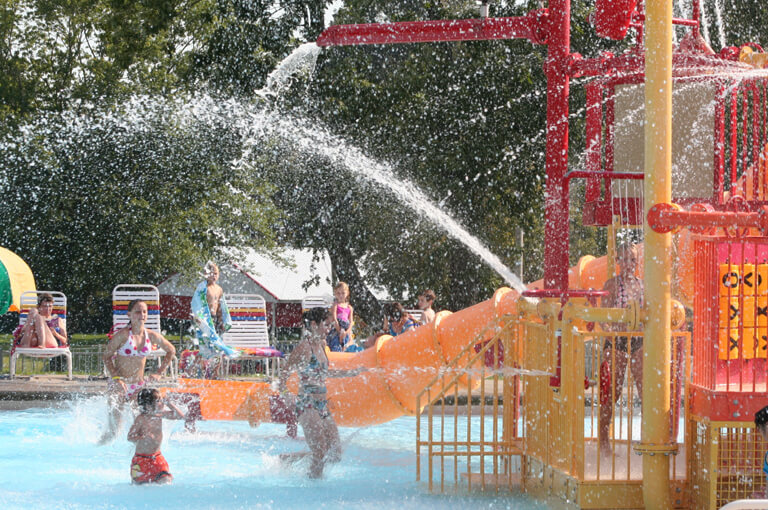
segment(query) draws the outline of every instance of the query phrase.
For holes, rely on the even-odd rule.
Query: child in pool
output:
[[[757,412],[754,419],[756,428],[759,433],[762,437],[764,441],[768,441],[768,405]],[[752,499],[764,499],[768,494],[768,480],[763,487],[752,495]],[[768,477],[768,451],[764,455],[762,469],[763,473]]]
[[[169,471],[168,465],[160,451],[163,436],[162,427],[162,419],[180,419],[185,418],[183,412],[171,402],[164,403],[156,389],[143,388],[139,392],[136,400],[141,412],[136,418],[128,434],[128,440],[136,445],[135,454],[131,463],[131,474],[132,482],[136,484],[153,483],[163,484],[171,482],[173,478]]]
[[[334,304],[331,309],[331,313],[333,321],[332,329],[325,340],[330,350],[336,352],[342,352],[355,346],[354,345],[351,333],[352,329],[354,312],[352,307],[349,302],[350,294],[348,284],[344,282],[339,282],[334,288]]]

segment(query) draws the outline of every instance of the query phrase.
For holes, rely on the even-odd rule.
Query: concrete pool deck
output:
[[[79,398],[97,396],[106,392],[107,382],[106,378],[97,378],[86,376],[74,376],[72,381],[68,381],[65,375],[50,375],[18,376],[13,379],[6,375],[0,378],[0,410],[18,410],[39,407],[53,407],[62,405],[67,401]]]

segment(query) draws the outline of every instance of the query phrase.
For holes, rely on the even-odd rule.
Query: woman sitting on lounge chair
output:
[[[160,334],[145,328],[148,311],[147,304],[141,300],[132,300],[127,309],[130,320],[129,326],[117,331],[108,343],[104,356],[104,360],[108,375],[112,377],[108,386],[108,400],[110,409],[109,424],[99,443],[103,444],[113,439],[121,426],[121,409],[123,405],[134,400],[139,389],[145,385],[144,372],[147,356],[152,352],[152,344],[166,352],[157,373],[149,375],[149,379],[158,380],[166,370],[175,356],[175,347]]]
[[[57,315],[52,314],[54,303],[54,299],[52,295],[47,293],[41,293],[38,297],[38,304],[37,308],[33,308],[29,311],[26,322],[21,332],[21,336],[19,346],[23,348],[54,348],[67,345],[67,335],[64,323]]]

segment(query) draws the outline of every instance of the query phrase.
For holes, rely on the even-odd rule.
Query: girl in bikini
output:
[[[104,361],[108,376],[110,376],[107,393],[110,412],[108,427],[99,441],[100,445],[114,439],[121,426],[121,410],[124,405],[134,400],[136,392],[145,385],[144,372],[146,360],[154,345],[166,352],[157,373],[149,375],[149,380],[159,380],[175,356],[175,347],[159,333],[148,330],[145,326],[148,310],[146,303],[141,300],[132,300],[127,307],[131,325],[116,332],[110,340],[104,354]]]
[[[329,327],[326,310],[322,308],[312,308],[303,314],[305,333],[301,341],[291,353],[280,373],[279,388],[287,402],[293,400],[286,392],[287,377],[293,372],[297,372],[299,376],[299,388],[295,403],[299,423],[302,427],[310,452],[282,456],[283,460],[293,460],[310,455],[309,478],[318,478],[322,476],[324,466],[326,462],[339,462],[341,454],[341,446],[337,427],[329,408],[326,384],[326,378],[354,377],[366,369],[362,368],[351,370],[330,370],[324,344]]]

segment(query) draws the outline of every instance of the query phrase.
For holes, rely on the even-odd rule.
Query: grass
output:
[[[105,347],[107,343],[107,338],[106,333],[102,334],[74,334],[70,335],[70,347],[77,348],[93,348],[95,351],[99,346]],[[24,369],[22,373],[21,368],[21,363],[17,364],[17,375],[31,375],[43,373],[43,364],[48,363],[49,359],[42,359],[34,360],[31,358],[24,358]],[[9,358],[12,334],[0,334],[0,352],[2,352],[2,356],[0,373],[8,374],[10,365]],[[181,336],[177,333],[166,332],[164,336],[177,347],[186,345],[191,336],[186,334]],[[291,342],[295,343],[298,335],[284,334],[279,335],[278,339],[285,339]],[[72,373],[81,373],[76,370]]]
[[[70,346],[75,347],[86,347],[102,345],[106,345],[107,339],[106,334],[75,334],[70,336]],[[0,334],[0,348],[5,352],[9,351],[11,346],[11,334]]]

